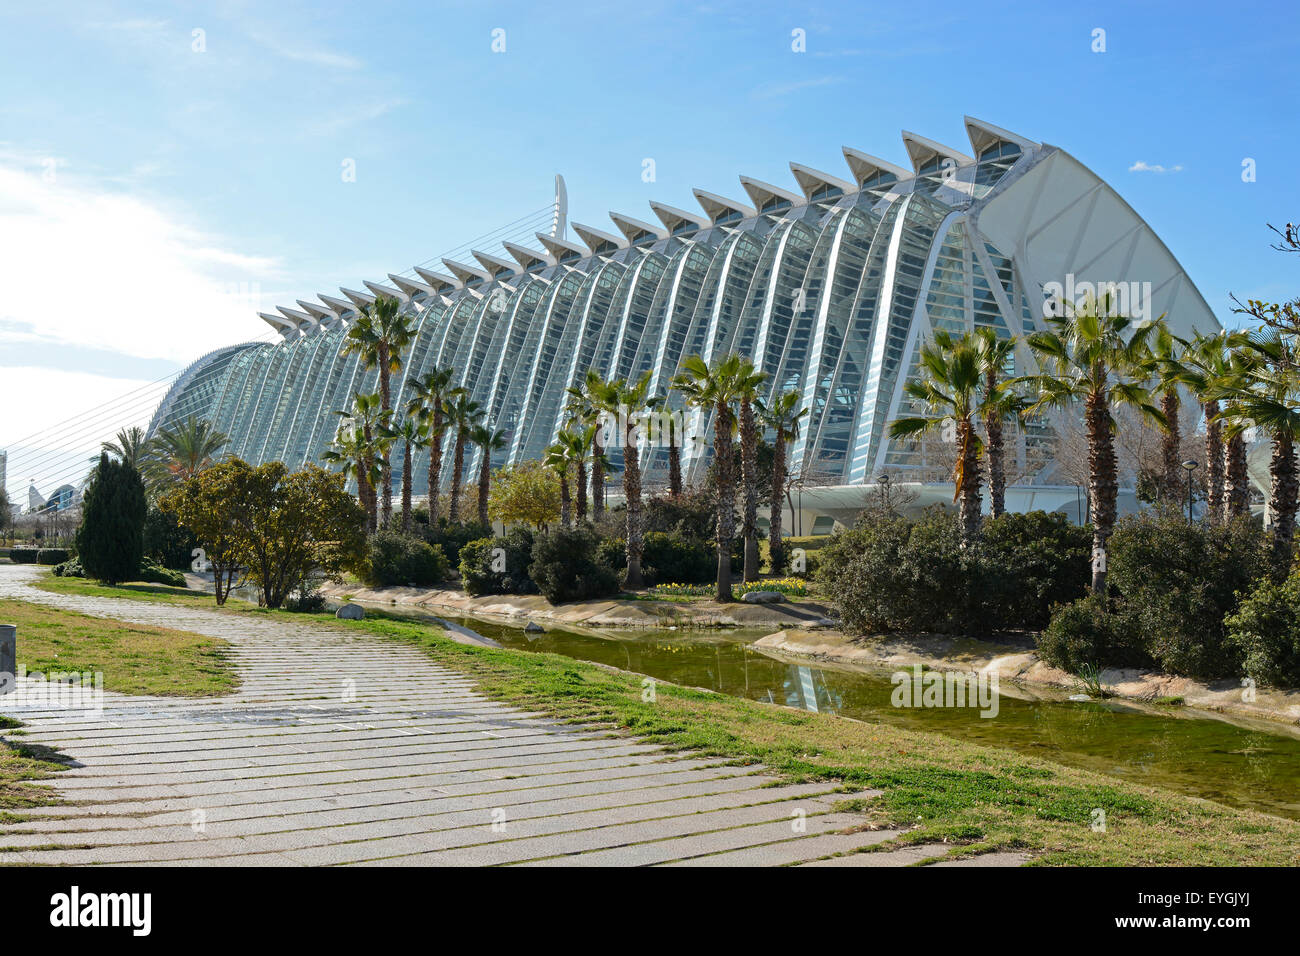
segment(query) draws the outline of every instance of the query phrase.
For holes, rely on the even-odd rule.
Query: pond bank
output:
[[[411,587],[367,588],[358,584],[325,584],[320,591],[333,601],[353,600],[363,604],[408,606],[457,615],[483,617],[521,627],[529,621],[567,626],[577,625],[594,628],[775,628],[815,629],[828,612],[827,605],[810,600],[790,601],[773,604],[719,603],[708,601],[675,602],[646,599],[603,599],[552,605],[541,595],[487,595],[475,598],[458,589],[419,588]]]
[[[753,647],[811,661],[843,663],[885,668],[907,668],[919,664],[939,670],[984,671],[1016,684],[1074,688],[1079,684],[1075,676],[1041,661],[1033,650],[1032,638],[1010,638],[1005,642],[988,642],[939,636],[907,636],[855,638],[837,630],[788,628],[757,640]],[[1114,695],[1137,701],[1154,702],[1180,698],[1187,708],[1251,719],[1300,725],[1300,690],[1254,689],[1254,701],[1243,700],[1242,682],[1233,678],[1209,682],[1134,669],[1108,668],[1101,673],[1101,684]]]

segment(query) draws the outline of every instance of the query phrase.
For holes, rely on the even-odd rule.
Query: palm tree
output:
[[[999,337],[993,328],[983,326],[975,331],[975,346],[979,368],[983,381],[980,410],[983,417],[986,437],[989,480],[990,514],[994,519],[1005,513],[1005,448],[1002,425],[1006,419],[1018,415],[1023,402],[1003,377],[1008,363],[1014,357],[1015,339]]]
[[[952,426],[957,451],[954,469],[954,502],[958,502],[963,544],[970,545],[978,536],[981,518],[981,505],[979,460],[982,444],[975,428],[974,417],[979,408],[981,388],[983,381],[977,338],[969,332],[955,339],[946,330],[937,330],[932,342],[921,346],[920,363],[924,378],[906,383],[905,392],[925,409],[927,414],[899,418],[890,424],[889,435],[894,438],[918,436],[936,430],[945,430]]]
[[[744,543],[744,580],[747,584],[759,578],[759,553],[757,529],[758,485],[758,447],[760,436],[755,408],[759,387],[768,377],[766,373],[756,370],[751,360],[745,359],[741,364],[736,380],[736,386],[739,398],[739,430],[741,461],[741,482],[743,495],[742,532]]]
[[[787,442],[798,438],[801,422],[808,414],[808,408],[798,408],[802,397],[797,390],[789,390],[776,395],[768,404],[759,406],[759,413],[764,424],[775,432],[773,448],[772,481],[769,523],[769,546],[770,566],[773,573],[779,573],[786,568],[785,548],[781,537],[782,517],[782,505],[787,477]]]
[[[545,466],[553,470],[559,478],[561,499],[561,526],[568,529],[572,523],[572,496],[569,481],[573,460],[571,447],[567,439],[575,436],[572,432],[562,431],[557,436],[557,441],[546,448],[544,459]]]
[[[374,488],[380,477],[380,473],[373,444],[366,441],[363,429],[357,428],[354,421],[346,418],[340,422],[333,440],[321,457],[323,461],[337,466],[346,479],[355,479],[358,487],[358,497],[367,516],[367,531],[375,531],[375,497]]]
[[[380,463],[390,444],[381,438],[381,431],[390,417],[380,408],[380,397],[378,393],[366,393],[356,392],[353,396],[352,409],[335,411],[347,426],[360,437],[354,448],[361,454],[355,472],[358,483],[358,497],[367,513],[368,532],[374,533],[378,527],[377,482],[382,479],[383,469]]]
[[[460,497],[463,480],[465,442],[469,439],[471,430],[479,423],[481,412],[479,403],[470,400],[467,393],[462,389],[456,389],[450,396],[451,400],[447,412],[450,424],[455,434],[451,495],[449,505],[449,521],[454,524],[459,522]]]
[[[506,448],[505,432],[501,430],[494,430],[483,424],[476,424],[470,429],[469,439],[480,448],[480,461],[478,481],[478,522],[485,525],[489,524],[488,501],[490,486],[492,453]]]
[[[385,426],[381,433],[386,441],[401,442],[403,446],[403,465],[401,485],[401,528],[403,535],[410,532],[412,511],[413,451],[428,446],[428,424],[408,415],[400,424]]]
[[[1179,419],[1181,404],[1178,388],[1182,383],[1185,370],[1180,362],[1186,343],[1172,334],[1162,318],[1155,323],[1150,344],[1151,348],[1150,367],[1160,401],[1160,409],[1165,421],[1161,442],[1161,470],[1160,487],[1162,498],[1172,502],[1180,502],[1184,493],[1184,484],[1181,449],[1181,427]]]
[[[1296,345],[1285,333],[1270,330],[1250,340],[1250,347],[1261,359],[1247,365],[1238,372],[1230,386],[1233,397],[1229,430],[1235,436],[1251,425],[1270,437],[1273,448],[1269,466],[1270,480],[1269,510],[1272,521],[1271,532],[1275,569],[1279,579],[1285,577],[1292,564],[1292,549],[1300,489],[1300,474],[1297,470],[1296,445],[1300,438],[1300,388],[1293,373],[1298,358]]]
[[[642,487],[638,433],[642,418],[650,400],[649,389],[652,373],[648,371],[635,383],[630,385],[622,379],[603,384],[592,392],[604,411],[614,416],[623,434],[618,436],[623,448],[624,463],[623,478],[626,518],[626,567],[625,586],[630,589],[641,589],[644,585],[641,569],[643,549],[644,523],[642,500]]]
[[[144,430],[137,425],[117,432],[115,441],[102,442],[101,449],[125,464],[129,464],[138,471],[143,471],[152,450],[152,445]]]
[[[683,394],[687,406],[714,412],[714,451],[716,482],[716,513],[715,536],[717,556],[716,598],[720,603],[733,600],[730,575],[731,545],[735,529],[735,482],[732,442],[735,420],[732,405],[738,397],[737,379],[740,375],[741,361],[738,356],[729,355],[718,358],[711,369],[699,355],[691,355],[682,362],[681,371],[673,378],[673,385]]]
[[[1083,402],[1089,453],[1089,503],[1093,534],[1093,592],[1105,595],[1107,545],[1117,514],[1118,484],[1112,406],[1129,405],[1163,428],[1164,419],[1144,385],[1150,356],[1148,341],[1154,326],[1135,324],[1131,317],[1119,315],[1109,292],[1100,299],[1089,295],[1080,306],[1066,305],[1064,314],[1047,317],[1048,329],[1028,336],[1028,344],[1039,360],[1042,373],[1019,379],[1037,395],[1026,410],[1031,414],[1042,409],[1074,407],[1076,402]]]
[[[1198,398],[1206,422],[1205,445],[1207,500],[1207,511],[1212,522],[1222,522],[1246,512],[1246,495],[1236,493],[1237,482],[1245,493],[1246,467],[1244,440],[1239,432],[1232,431],[1225,443],[1221,399],[1230,393],[1231,381],[1238,372],[1242,361],[1248,361],[1244,346],[1246,337],[1240,333],[1223,332],[1211,335],[1196,334],[1191,341],[1183,341],[1180,381]],[[1225,482],[1226,472],[1231,475],[1230,482]]]
[[[408,404],[408,415],[417,414],[427,419],[430,455],[428,470],[428,504],[431,528],[437,526],[438,494],[441,478],[443,451],[443,436],[446,430],[446,408],[453,389],[454,369],[434,369],[412,382],[413,397]]]
[[[572,417],[583,424],[596,426],[592,440],[591,493],[593,519],[598,522],[604,514],[604,481],[606,462],[604,455],[602,428],[604,411],[594,396],[605,384],[596,370],[589,368],[585,377],[578,384],[567,389],[569,397],[565,408]]]
[[[156,489],[185,480],[201,472],[217,461],[221,452],[229,442],[228,437],[215,429],[208,421],[189,416],[184,422],[160,431],[150,443],[149,456],[145,460],[150,482]]]
[[[344,355],[357,354],[367,369],[378,369],[380,406],[384,413],[392,412],[390,375],[401,370],[403,354],[415,339],[417,328],[412,318],[401,311],[400,302],[394,297],[381,295],[371,304],[362,308],[360,314],[349,330],[342,351]],[[383,450],[380,459],[383,476],[381,480],[383,524],[386,528],[391,521],[391,467],[387,452]]]

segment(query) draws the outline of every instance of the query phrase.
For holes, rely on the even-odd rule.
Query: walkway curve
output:
[[[864,822],[861,816],[831,811],[839,797],[830,783],[775,786],[770,773],[679,754],[597,727],[575,727],[486,698],[466,676],[439,666],[416,648],[363,633],[128,599],[57,595],[32,587],[40,569],[0,564],[0,596],[127,622],[173,627],[225,639],[243,684],[230,696],[203,699],[106,695],[102,717],[73,711],[15,709],[0,698],[0,712],[26,721],[26,741],[54,748],[76,763],[47,782],[69,803],[26,811],[33,819],[0,828],[0,864],[329,865],[905,865],[948,852],[944,845],[844,856],[897,835],[896,831],[843,832]],[[1019,864],[1023,856],[996,854],[959,864]]]

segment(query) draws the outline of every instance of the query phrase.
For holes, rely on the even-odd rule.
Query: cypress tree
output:
[[[138,574],[143,551],[143,530],[147,512],[147,504],[143,482],[134,466],[102,455],[83,497],[83,517],[76,536],[78,558],[88,576],[107,584],[115,584],[132,579]]]

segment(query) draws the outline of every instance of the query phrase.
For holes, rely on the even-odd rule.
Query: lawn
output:
[[[464,646],[421,623],[372,612],[361,622],[336,622],[332,617],[266,612],[233,601],[227,613],[283,614],[286,620],[369,632],[416,645],[439,663],[474,677],[481,691],[491,697],[570,720],[606,724],[674,749],[765,765],[789,781],[838,780],[846,787],[845,801],[868,814],[873,825],[906,828],[900,842],[949,842],[958,854],[1003,849],[1027,850],[1040,865],[1296,865],[1300,860],[1300,823],[1253,812],[1234,809],[993,748],[937,735],[823,714],[813,714],[659,682],[654,702],[643,701],[643,677],[555,655]],[[103,589],[85,582],[50,579],[47,589],[122,595],[122,589]],[[157,600],[203,600],[198,597],[138,590],[128,596]],[[1106,831],[1093,832],[1094,809],[1106,811]],[[850,791],[883,790],[880,797],[863,798]]]

